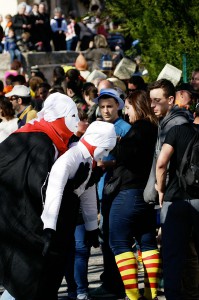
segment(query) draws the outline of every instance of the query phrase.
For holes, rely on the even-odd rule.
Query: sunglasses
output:
[[[13,96],[8,99],[11,101],[18,100],[20,98],[17,96]]]

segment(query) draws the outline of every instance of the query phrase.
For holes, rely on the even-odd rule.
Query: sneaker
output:
[[[87,293],[82,293],[84,294],[78,294],[76,299],[79,300],[91,300],[91,297],[90,299]]]
[[[102,285],[100,286],[89,293],[91,297],[96,298],[105,298],[113,297],[117,296],[113,293],[109,291]]]

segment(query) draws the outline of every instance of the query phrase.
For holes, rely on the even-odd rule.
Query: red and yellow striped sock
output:
[[[125,290],[127,297],[131,300],[136,300],[140,297],[138,286],[138,279],[137,262],[133,252],[126,252],[115,256],[115,259],[120,273],[124,284]]]
[[[157,297],[157,292],[159,280],[161,264],[161,261],[158,248],[155,250],[146,251],[142,252],[142,256],[145,272],[145,281],[144,279],[145,285],[144,295],[148,300],[155,299],[153,298]]]

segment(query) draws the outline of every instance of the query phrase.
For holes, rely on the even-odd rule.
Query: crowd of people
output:
[[[52,19],[48,12],[45,1],[39,4],[35,3],[31,6],[25,2],[21,2],[18,6],[17,13],[13,16],[9,14],[5,16],[5,26],[2,27],[3,18],[0,15],[0,53],[10,53],[11,58],[11,62],[16,58],[21,62],[23,53],[31,51],[47,52],[64,50],[73,51],[77,50],[82,51],[89,49],[90,42],[93,42],[96,35],[100,35],[106,39],[108,38],[109,32],[114,26],[112,22],[106,18],[102,18],[98,5],[91,14],[83,17],[78,17],[76,11],[70,11],[66,16],[60,7],[55,7]],[[115,46],[121,47],[125,45],[118,40],[118,44],[110,45],[111,50],[115,50]]]
[[[149,83],[137,74],[137,68],[122,65],[119,72],[115,72],[114,63],[121,63],[123,59],[119,53],[114,61],[105,36],[100,32],[79,40],[73,30],[71,24],[76,25],[72,15],[69,23],[63,18],[61,8],[55,8],[55,16],[51,22],[44,11],[44,4],[34,5],[28,17],[25,13],[26,6],[22,3],[16,16],[10,19],[7,42],[18,40],[22,44],[21,35],[31,38],[31,45],[42,47],[43,51],[51,51],[50,35],[56,50],[74,45],[91,49],[83,55],[81,52],[72,66],[55,66],[53,70],[50,82],[36,65],[31,68],[29,77],[23,73],[20,57],[14,51],[10,70],[5,73],[4,81],[0,81],[0,266],[0,282],[5,289],[1,300],[58,300],[58,291],[64,277],[67,283],[68,300],[76,299],[81,300],[114,297],[127,300],[158,300],[159,282],[162,277],[166,300],[199,300],[199,268],[198,264],[199,242],[198,231],[199,197],[185,191],[179,180],[179,168],[187,146],[199,130],[199,69],[194,69],[189,83],[180,83],[176,86],[169,80],[165,78]],[[103,258],[103,271],[100,277],[102,284],[93,291],[89,292],[88,271],[88,264],[91,248],[100,246]],[[140,291],[138,283],[139,264],[144,268],[144,289]],[[84,17],[81,27],[83,33],[88,19]],[[88,68],[87,59],[93,62],[92,67]],[[19,19],[22,25],[18,26]],[[45,37],[42,41],[42,33]]]
[[[198,299],[197,228],[198,200],[188,197],[179,184],[176,173],[188,142],[198,128],[199,108],[198,104],[199,70],[194,70],[190,83],[181,83],[175,88],[172,82],[164,78],[149,84],[145,83],[143,78],[133,74],[123,81],[115,77],[105,78],[96,77],[89,81],[84,79],[77,68],[69,66],[66,71],[61,65],[53,69],[51,83],[47,81],[40,69],[32,68],[29,80],[17,70],[12,74],[7,74],[5,82],[1,81],[0,118],[0,135],[1,171],[0,175],[1,203],[0,223],[1,233],[0,280],[5,289],[1,299],[56,299],[64,275],[67,282],[68,299],[86,299],[113,296],[131,300],[158,299],[159,279],[163,276],[166,299]],[[100,277],[103,284],[89,294],[88,265],[91,247],[100,245],[102,250],[104,269]],[[154,162],[156,167],[157,187],[161,208],[147,202],[143,195],[151,176]],[[137,252],[141,257],[141,263],[144,268],[144,292],[139,291]],[[162,236],[161,249],[157,242],[157,231],[162,227]],[[186,268],[192,269],[192,280],[187,280]],[[166,183],[167,166],[170,159],[169,178]],[[160,209],[161,220],[157,222]]]

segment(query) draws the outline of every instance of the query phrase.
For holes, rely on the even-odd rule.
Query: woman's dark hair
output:
[[[57,84],[61,85],[62,81],[66,80],[65,79],[65,74],[64,69],[60,66],[56,66],[53,71],[53,79],[54,85],[58,85]]]
[[[98,97],[98,91],[96,87],[95,86],[91,86],[86,90],[84,91],[85,95],[89,96],[90,99],[94,99]]]
[[[47,80],[44,75],[41,71],[37,71],[31,70],[31,74],[36,74],[31,76],[32,77],[36,76],[41,78],[44,82],[47,82]]]
[[[133,106],[134,111],[135,115],[135,121],[143,119],[148,120],[152,123],[155,124],[157,124],[157,119],[151,107],[151,105],[149,97],[148,97],[146,92],[142,90],[136,90],[134,91],[129,93],[126,99],[129,103],[129,104]]]
[[[76,69],[69,69],[65,74],[66,79],[69,81],[77,82],[79,80],[80,76],[80,71]]]
[[[91,87],[95,87],[95,85],[91,82],[85,82],[84,84],[83,82],[82,92],[85,93],[86,93],[87,90]]]
[[[8,99],[4,98],[0,98],[0,108],[2,109],[2,113],[1,113],[3,117],[4,117],[8,120],[14,119],[13,118],[15,114],[15,112],[12,106],[12,104]]]
[[[19,74],[19,75],[14,76],[13,81],[12,79],[12,83],[16,83],[16,82],[21,85],[26,85],[26,80],[24,75]]]
[[[41,82],[43,83],[39,84],[38,88],[45,88],[46,90],[50,90],[51,87],[50,84],[49,84],[46,82]]]
[[[49,90],[49,94],[52,94],[58,92],[64,94],[65,94],[65,92],[62,86],[58,85],[56,85],[52,86]]]
[[[145,90],[145,92],[147,87],[145,82],[144,79],[140,76],[135,75],[133,76],[129,79],[128,83],[134,84],[135,85],[137,90]]]
[[[81,107],[77,107],[78,112],[78,116],[81,122],[82,121],[87,120],[88,119],[88,115],[87,114]]]
[[[67,88],[72,90],[75,94],[80,95],[82,94],[82,90],[83,82],[80,80],[76,81],[78,82],[71,81],[67,82],[66,86]]]

